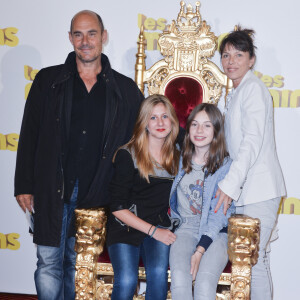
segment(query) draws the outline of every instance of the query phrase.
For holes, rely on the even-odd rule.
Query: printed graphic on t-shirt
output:
[[[192,213],[192,214],[196,215],[197,214],[201,214],[202,210],[202,205],[203,185],[203,181],[199,179],[194,183],[196,184],[189,184],[189,186],[185,185],[184,186],[184,193],[189,203],[189,207]]]

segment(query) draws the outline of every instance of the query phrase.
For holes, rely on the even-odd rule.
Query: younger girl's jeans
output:
[[[227,248],[227,233],[219,233],[218,238],[215,239],[204,254],[201,259],[198,272],[195,280],[194,291],[194,299],[192,292],[192,275],[190,274],[191,262],[191,257],[193,254],[199,241],[199,236],[200,220],[196,217],[192,217],[188,218],[184,218],[184,222],[175,232],[177,237],[175,242],[171,245],[170,256],[171,282],[171,291],[173,300],[201,300],[216,300],[216,291],[218,280],[228,261]]]

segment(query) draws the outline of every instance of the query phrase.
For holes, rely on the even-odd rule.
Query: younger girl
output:
[[[180,220],[179,228],[175,231],[176,241],[172,244],[170,254],[171,282],[172,300],[192,299],[192,284],[194,279],[194,299],[215,300],[218,280],[228,260],[227,251],[227,231],[228,219],[234,211],[233,204],[228,210],[225,216],[222,209],[215,213],[214,209],[218,200],[215,195],[218,188],[218,182],[224,178],[230,166],[231,161],[226,150],[222,115],[216,106],[206,103],[202,103],[194,108],[187,120],[186,133],[184,141],[182,157],[180,161],[179,172],[174,181],[171,192],[170,204],[171,208],[171,216]]]
[[[169,261],[169,246],[175,241],[176,237],[174,233],[170,231],[171,227],[171,222],[168,216],[169,196],[173,180],[178,170],[179,152],[176,148],[175,143],[178,134],[179,126],[175,111],[171,103],[166,97],[159,95],[153,95],[143,100],[131,140],[116,153],[114,161],[115,173],[110,186],[111,200],[110,208],[112,213],[109,221],[107,241],[109,255],[114,271],[114,282],[112,300],[132,300],[137,285],[139,260],[141,254],[146,271],[147,282],[146,299],[151,300],[166,300],[168,284],[167,279],[167,273]]]

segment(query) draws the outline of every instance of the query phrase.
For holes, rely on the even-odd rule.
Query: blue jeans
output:
[[[180,227],[175,232],[177,238],[175,242],[171,245],[170,256],[171,282],[171,291],[173,300],[190,300],[194,299],[201,300],[216,300],[216,291],[218,280],[228,261],[227,246],[227,233],[219,233],[218,237],[214,240],[202,257],[200,263],[194,286],[194,297],[193,299],[192,286],[192,275],[190,274],[191,262],[191,257],[193,254],[199,241],[199,237],[200,221],[199,217],[193,217],[189,218],[186,218]]]
[[[271,274],[270,269],[269,254],[270,250],[268,250],[273,229],[274,229],[277,218],[277,214],[279,207],[281,197],[252,204],[236,207],[236,214],[244,214],[254,218],[259,218],[261,223],[260,239],[259,250],[259,254],[257,264],[253,266],[252,270],[251,287],[251,300],[269,300],[273,299],[273,291]]]
[[[75,274],[76,252],[74,251],[75,241],[75,237],[68,237],[68,230],[76,205],[78,190],[78,184],[76,184],[69,204],[65,204],[63,213],[62,228],[60,246],[56,247],[37,245],[37,255],[38,259],[37,264],[37,269],[34,276],[36,288],[39,300],[75,300]]]
[[[114,282],[113,291],[111,299],[114,300],[132,300],[138,283],[138,271],[140,254],[142,257],[146,272],[146,300],[165,300],[167,296],[168,285],[167,276],[169,257],[169,247],[162,243],[150,237],[146,237],[140,246],[136,246],[120,243],[114,244],[108,247],[108,251],[114,272]]]

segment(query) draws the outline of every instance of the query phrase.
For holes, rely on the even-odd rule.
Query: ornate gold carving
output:
[[[211,71],[205,70],[204,70],[200,73],[203,75],[203,79],[204,79],[208,87],[208,98],[207,102],[209,103],[213,103],[218,102],[222,92],[222,86],[216,79],[216,78]]]
[[[109,284],[104,282],[106,281],[103,280],[99,280],[97,281],[96,292],[96,298],[94,299],[109,300],[110,300],[111,294],[112,294],[113,284],[111,283]]]
[[[98,208],[96,209],[75,209],[77,231],[76,238],[75,250],[77,253],[76,264],[75,283],[76,299],[87,299],[91,300],[96,298],[96,270],[98,258],[102,252],[105,241],[106,227],[107,216],[104,208]]]
[[[97,271],[96,271],[98,275],[112,275],[114,274],[113,269],[111,263],[98,263],[97,266]]]
[[[184,9],[186,4],[182,1],[180,2],[181,8],[177,18],[177,22],[173,21],[167,28],[160,37],[158,41],[162,55],[165,55],[165,60],[169,65],[170,70],[183,71],[189,71],[193,72],[202,68],[202,64],[207,61],[202,59],[213,56],[217,47],[217,37],[210,30],[210,26],[206,24],[206,21],[202,21],[199,10],[200,2],[196,2],[196,10],[194,14],[191,4],[187,5],[186,10]],[[185,18],[186,22],[181,21]],[[196,22],[192,21],[196,18]]]
[[[138,52],[136,55],[137,58],[135,68],[135,81],[137,84],[142,93],[144,93],[144,88],[143,79],[144,73],[146,69],[145,62],[146,57],[145,50],[145,45],[144,30],[142,25],[140,32],[139,37],[138,43],[137,41],[138,47]]]
[[[169,71],[168,68],[163,67],[158,69],[153,73],[153,74],[151,78],[148,82],[148,90],[149,94],[159,94],[160,92],[161,85],[165,78],[169,75]]]
[[[226,75],[208,58],[213,56],[217,48],[217,38],[213,32],[211,32],[210,27],[201,17],[200,10],[200,1],[196,2],[195,12],[190,4],[186,6],[184,1],[180,1],[180,10],[176,20],[173,20],[164,32],[159,36],[158,43],[162,54],[164,58],[156,63],[148,70],[146,70],[145,61],[145,41],[142,28],[139,37],[137,58],[135,67],[136,73],[136,82],[143,93],[144,89],[144,84],[147,83],[149,96],[156,93],[163,94],[168,82],[175,77],[193,77],[200,83],[203,89],[203,102],[217,103],[222,93],[222,88],[227,86],[227,90],[231,90],[231,80],[228,84]]]
[[[217,293],[216,296],[216,300],[231,300],[230,295],[230,291],[224,291],[221,293]]]
[[[231,285],[231,273],[222,273],[219,279],[218,285]]]
[[[187,30],[191,30],[189,29],[192,28],[196,25],[200,25],[201,23],[201,16],[199,11],[200,3],[198,0],[195,4],[196,5],[196,9],[195,13],[193,13],[193,9],[191,4],[188,4],[186,8],[186,12],[184,12],[185,4],[185,3],[186,2],[182,1],[180,3],[181,8],[177,18],[177,23],[181,26]],[[186,23],[182,23],[182,18],[186,19],[187,21]],[[196,18],[196,22],[193,23],[192,20]]]
[[[151,95],[156,93],[163,94],[166,86],[166,81],[169,81],[170,77],[187,77],[196,76],[203,87],[204,97],[203,102],[217,103],[222,93],[222,87],[226,87],[226,94],[232,89],[232,83],[218,67],[208,59],[213,56],[217,47],[217,37],[210,31],[210,27],[204,20],[202,21],[199,9],[201,3],[196,1],[196,9],[194,13],[191,4],[186,6],[185,12],[185,3],[181,1],[181,8],[177,18],[177,22],[173,21],[161,35],[158,41],[160,46],[160,50],[164,58],[156,63],[148,70],[146,70],[145,59],[145,40],[142,27],[139,36],[137,58],[135,68],[135,80],[141,91],[144,92],[144,83],[148,83],[148,93]]]
[[[244,299],[246,300],[250,300],[251,267],[257,263],[259,246],[260,225],[260,221],[243,215],[236,215],[229,219],[228,236],[228,250],[229,258],[232,263],[231,286],[231,299],[236,300]]]

